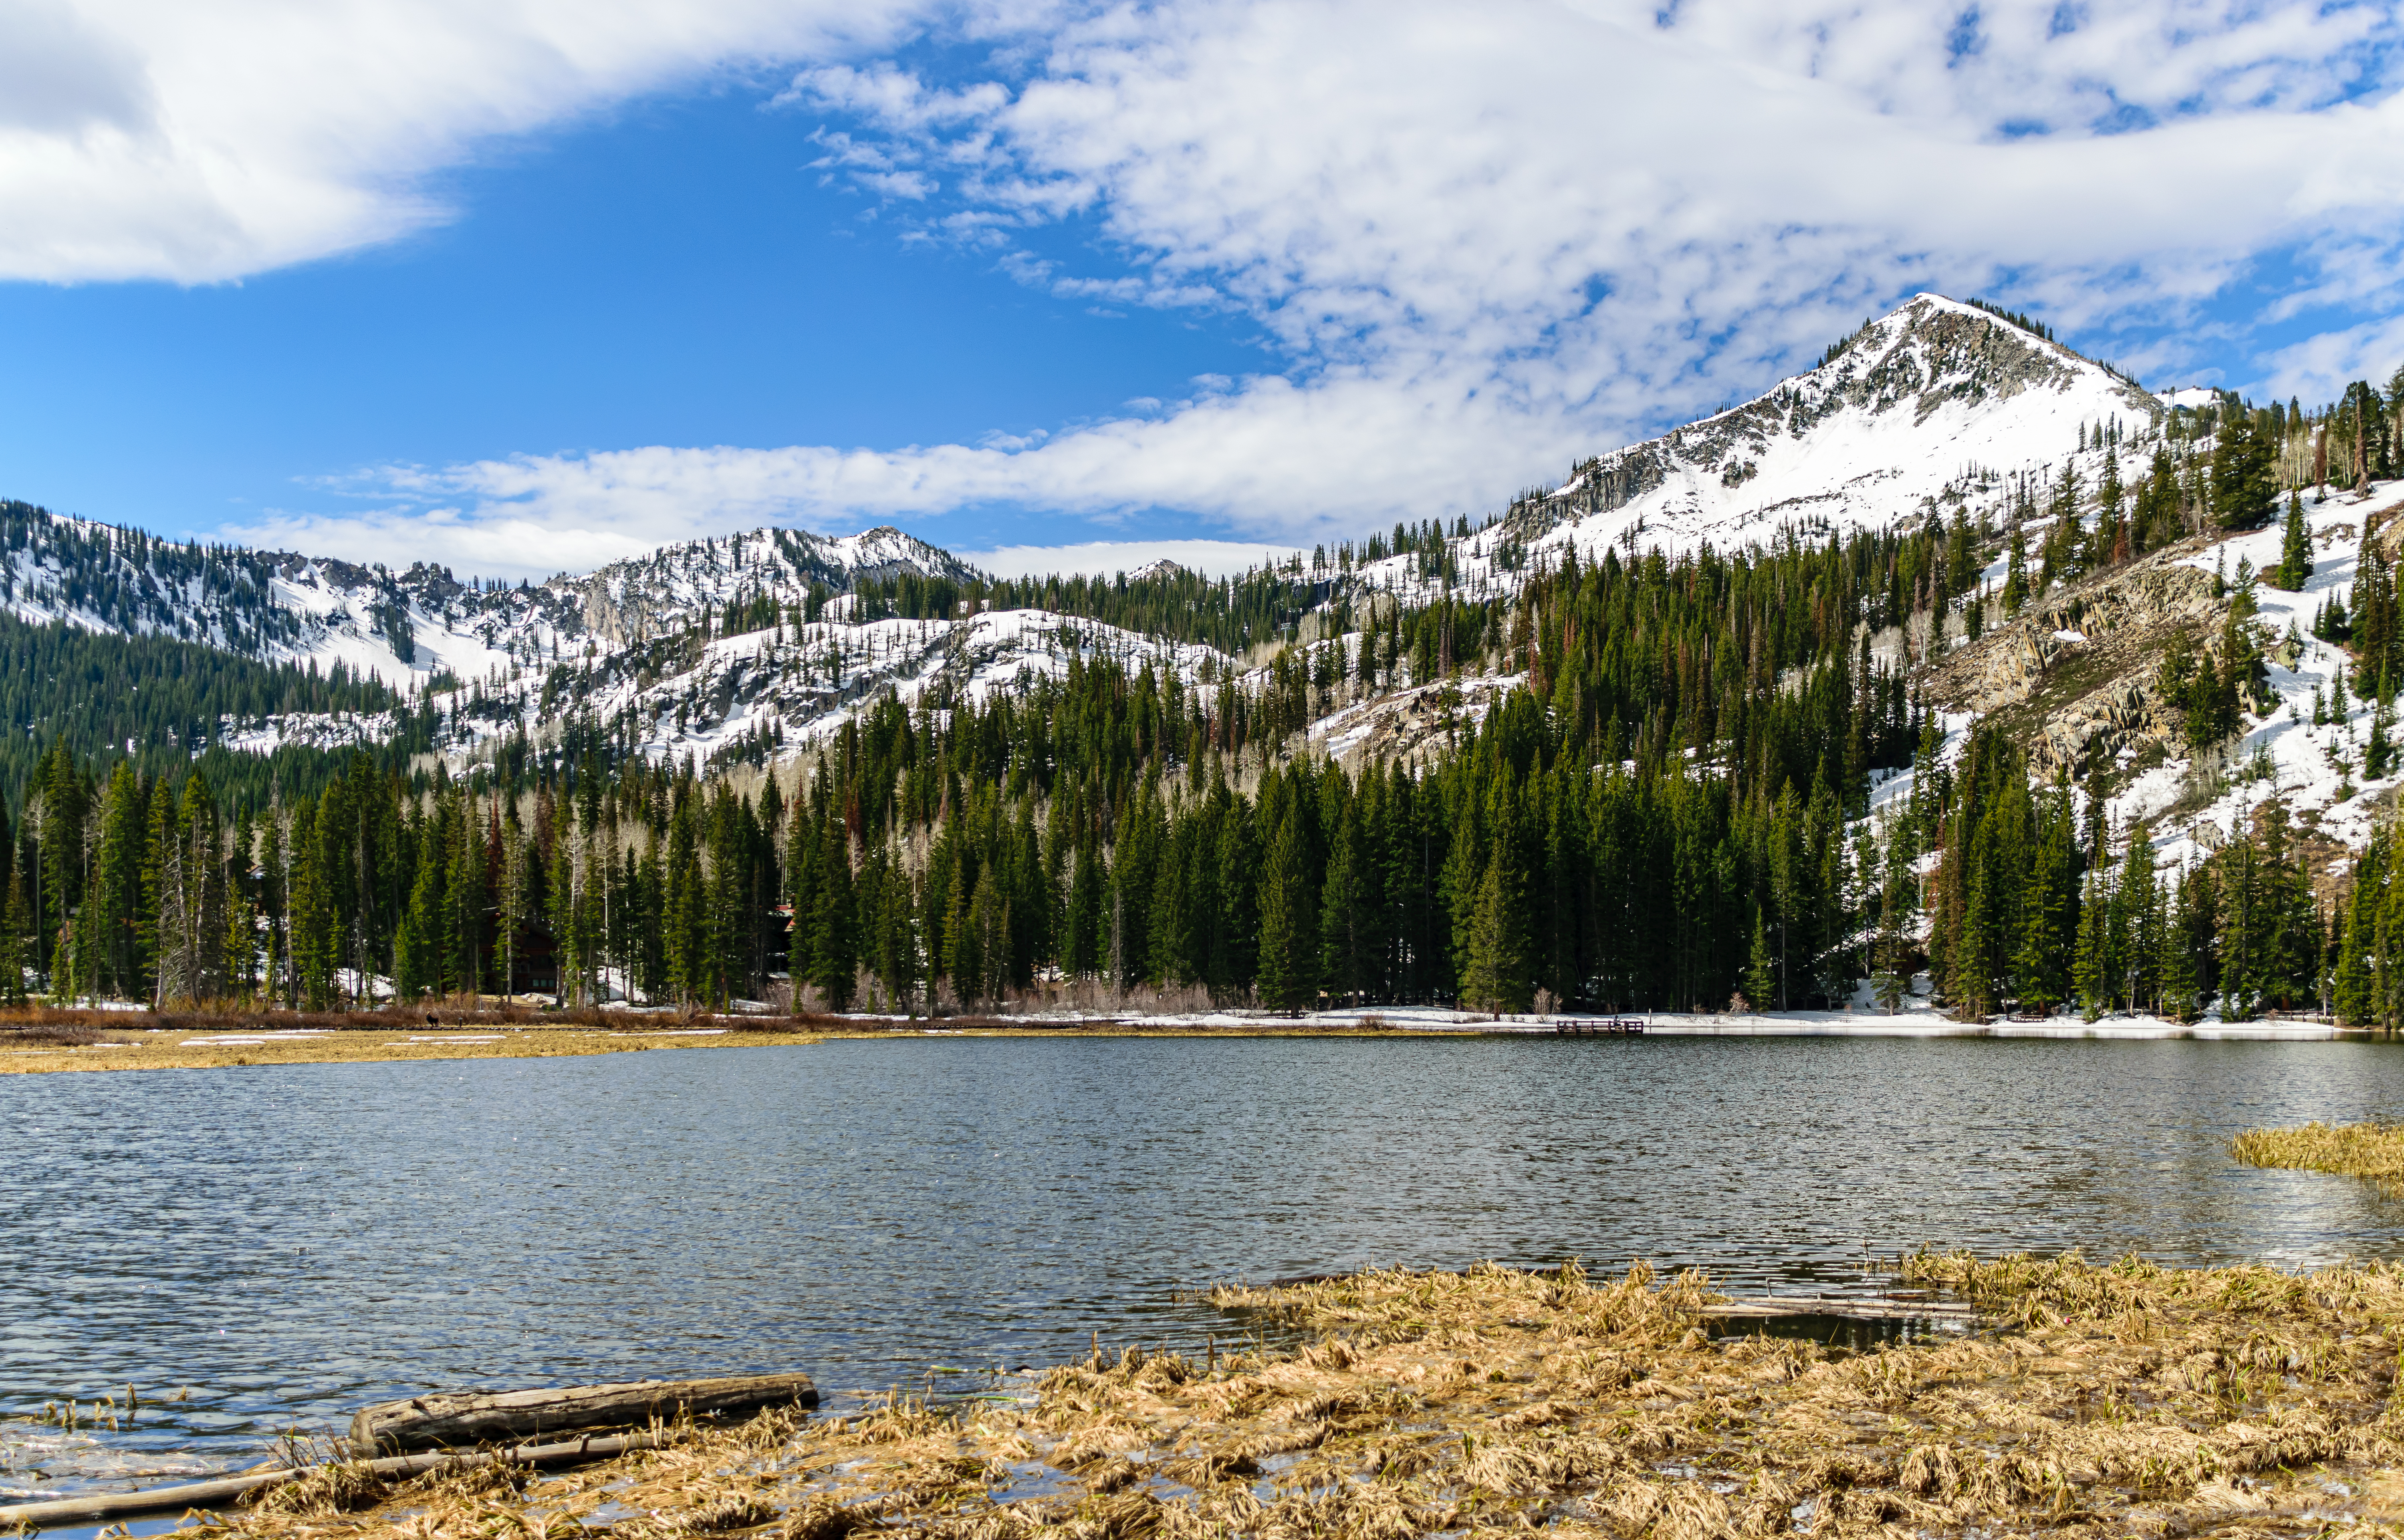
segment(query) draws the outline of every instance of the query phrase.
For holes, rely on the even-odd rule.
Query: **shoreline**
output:
[[[368,1012],[331,1026],[279,1027],[253,1015],[223,1026],[142,1026],[146,1013],[87,1029],[99,1042],[35,1042],[0,1028],[0,1075],[45,1072],[257,1067],[262,1065],[573,1057],[659,1049],[802,1046],[831,1041],[938,1037],[1413,1038],[1550,1037],[1601,1017],[1567,1015],[1494,1017],[1428,1007],[1327,1011],[1294,1016],[1215,1012],[1151,1017],[1041,1015],[911,1020],[893,1016],[710,1017],[706,1026],[681,1026],[672,1015],[631,1014],[605,1024],[520,1020],[433,1027]],[[2379,1035],[2306,1020],[2183,1024],[2152,1017],[1959,1022],[1932,1013],[1791,1012],[1751,1015],[1652,1014],[1627,1042],[1650,1037],[1709,1037],[2324,1043],[2372,1039]]]
[[[2390,1409],[2397,1380],[2392,1337],[2404,1326],[2404,1274],[2384,1266],[2290,1275],[2259,1266],[2208,1269],[1920,1253],[1898,1263],[1904,1290],[1973,1326],[1857,1351],[1819,1342],[1801,1315],[1785,1333],[1734,1321],[1701,1274],[1590,1276],[1578,1267],[1372,1272],[1265,1287],[1219,1287],[1203,1297],[1228,1317],[1227,1334],[1193,1357],[1133,1347],[995,1379],[993,1393],[940,1404],[895,1395],[830,1417],[778,1410],[547,1479],[500,1472],[386,1484],[355,1463],[325,1465],[210,1523],[214,1533],[268,1540],[400,1540],[430,1533],[613,1533],[627,1540],[744,1532],[788,1540],[901,1533],[941,1540],[1203,1540],[1230,1533],[1354,1540],[1531,1530],[1578,1540],[1651,1533],[1716,1540],[1781,1534],[2088,1534],[2309,1533],[2404,1519],[2404,1419]],[[1298,1335],[1292,1351],[1268,1349],[1268,1331]]]

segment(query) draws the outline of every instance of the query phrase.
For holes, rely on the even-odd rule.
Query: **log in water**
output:
[[[276,1468],[216,1479],[122,1493],[95,1494],[0,1507],[0,1530],[15,1533],[33,1528],[117,1519],[148,1513],[222,1506],[260,1489],[289,1481],[306,1473],[304,1468]],[[610,1458],[630,1451],[664,1446],[678,1435],[669,1432],[644,1432],[482,1451],[456,1453],[435,1452],[386,1457],[364,1462],[369,1471],[379,1477],[410,1477],[442,1468],[494,1463],[548,1466]]]
[[[819,1395],[808,1375],[790,1373],[678,1380],[659,1380],[495,1393],[438,1393],[371,1406],[355,1414],[348,1435],[352,1449],[361,1455],[386,1455],[419,1449],[452,1449],[531,1440],[571,1432],[672,1421],[682,1416],[698,1417],[753,1412],[773,1407],[818,1407]]]

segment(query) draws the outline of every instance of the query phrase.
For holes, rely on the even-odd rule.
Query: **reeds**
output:
[[[2404,1341],[2404,1272],[2383,1266],[2303,1274],[1927,1253],[1903,1261],[1908,1279],[1964,1294],[2005,1324],[1978,1334],[1850,1356],[1793,1337],[1713,1336],[1708,1281],[1637,1267],[1597,1281],[1573,1265],[1546,1271],[1374,1272],[1283,1287],[1219,1289],[1209,1297],[1251,1328],[1307,1334],[1294,1351],[1101,1352],[1020,1382],[1015,1399],[943,1406],[896,1395],[840,1417],[773,1414],[519,1489],[488,1477],[418,1482],[357,1513],[337,1476],[284,1500],[296,1510],[230,1515],[230,1530],[281,1540],[611,1533],[626,1540],[756,1532],[783,1540],[836,1540],[869,1532],[955,1540],[1376,1540],[1541,1527],[1549,1534],[1693,1540],[1759,1535],[2288,1534],[2404,1518],[2404,1405],[2397,1402],[2397,1344]]]
[[[2316,1121],[2299,1127],[2248,1129],[2232,1140],[2229,1152],[2237,1160],[2258,1167],[2303,1169],[2355,1176],[2376,1183],[2391,1197],[2404,1192],[2404,1126],[2371,1123],[2327,1126]]]

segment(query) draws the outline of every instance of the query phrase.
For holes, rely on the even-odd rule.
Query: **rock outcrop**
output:
[[[2227,601],[2213,597],[2211,575],[2183,562],[2194,546],[2184,542],[2120,569],[2051,591],[2012,620],[1938,661],[1925,677],[1927,695],[1945,710],[1977,712],[2026,744],[2033,771],[2048,777],[2064,768],[2077,776],[2096,751],[2110,756],[2175,740],[2181,721],[2160,675],[2167,643],[2180,630],[2201,646],[2218,624]]]

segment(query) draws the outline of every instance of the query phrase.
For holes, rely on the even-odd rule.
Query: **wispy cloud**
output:
[[[1243,314],[1268,340],[1270,369],[1131,415],[1007,441],[875,448],[662,446],[502,460],[373,477],[387,513],[275,525],[360,550],[401,532],[488,552],[523,542],[518,566],[776,519],[834,526],[907,518],[939,540],[945,513],[999,504],[1088,521],[1102,537],[1134,514],[1187,514],[1205,536],[1305,542],[1393,518],[1470,511],[1669,417],[1760,388],[1877,305],[1920,286],[2036,301],[2132,362],[2192,363],[2195,317],[2264,251],[2294,252],[2312,305],[2347,309],[2326,336],[2261,361],[2266,383],[2384,367],[2404,242],[2404,105],[2389,83],[2399,31],[2395,5],[2236,0],[1998,0],[1964,9],[1902,0],[1502,0],[1472,8],[1418,0],[1245,0],[946,8],[943,39],[990,45],[991,66],[928,77],[897,62],[931,23],[904,5],[699,3],[469,10],[187,13],[67,8],[47,47],[75,88],[14,126],[0,106],[0,272],[60,278],[225,276],[363,243],[442,215],[411,189],[478,136],[551,121],[617,95],[762,58],[797,65],[773,108],[819,119],[820,173],[851,181],[914,238],[954,242],[1064,299]],[[1076,215],[1104,235],[1076,259],[1028,246],[1028,231]]]

